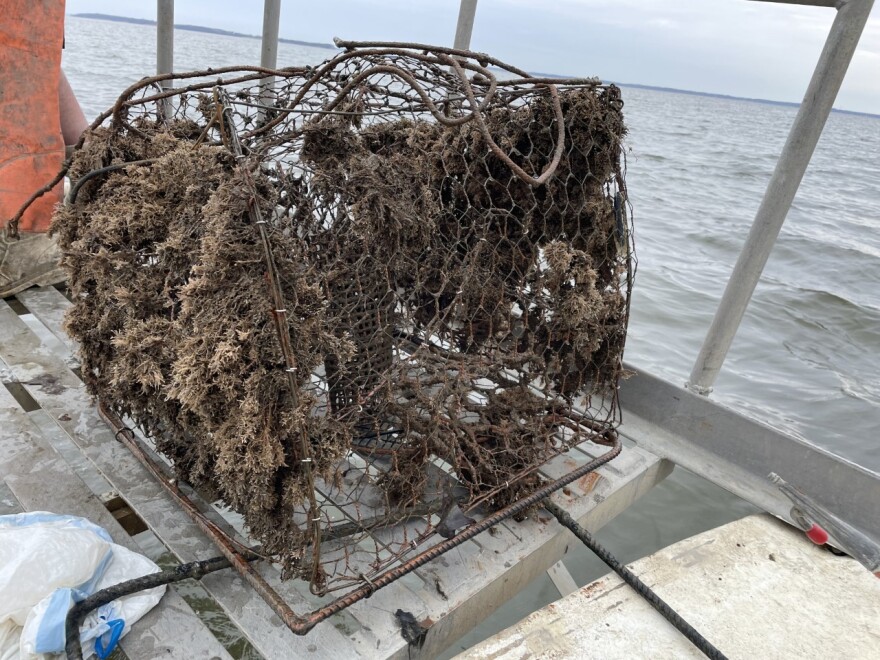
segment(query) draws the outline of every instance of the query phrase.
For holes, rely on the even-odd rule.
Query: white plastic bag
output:
[[[0,660],[29,660],[65,650],[64,627],[67,611],[74,603],[103,588],[160,570],[152,561],[113,543],[106,530],[82,518],[39,512],[0,517]],[[89,614],[81,627],[80,638],[85,658],[97,653],[99,658],[105,658],[134,623],[159,602],[166,588],[160,587],[118,599]]]

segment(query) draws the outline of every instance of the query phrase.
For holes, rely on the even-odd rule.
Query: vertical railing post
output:
[[[278,43],[280,18],[280,0],[264,0],[264,7],[261,55],[260,66],[266,68],[273,69],[277,68]],[[267,76],[261,80],[261,88],[260,103],[264,105],[274,105],[274,92],[275,76]],[[264,112],[261,108],[258,113],[260,117],[264,116]]]
[[[773,2],[836,6],[837,13],[809,85],[763,198],[748,236],[730,277],[687,384],[690,389],[702,394],[709,394],[722,365],[808,165],[830,112],[875,0],[768,0]]]
[[[157,0],[157,46],[156,51],[157,75],[173,72],[174,18],[174,0]],[[171,99],[164,99],[161,103],[165,117],[169,118],[173,111]],[[159,84],[164,89],[172,89],[173,81],[167,80]]]
[[[457,49],[466,50],[470,49],[470,45],[477,4],[478,0],[461,0],[456,30],[453,47]]]

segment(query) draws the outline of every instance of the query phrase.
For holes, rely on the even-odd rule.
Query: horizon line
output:
[[[697,90],[685,89],[651,84],[608,81],[619,86],[646,89],[655,91],[677,93],[773,105],[787,106],[796,108],[800,107],[801,102],[776,100]],[[156,20],[92,12],[84,12],[68,15],[72,17],[155,26]],[[174,28],[180,30],[260,40],[259,36],[206,26],[187,24],[174,24]],[[278,37],[279,43],[287,43],[331,50],[340,50],[333,44]],[[862,111],[833,107],[832,112],[866,117],[880,120],[880,114]],[[559,74],[535,72],[532,75],[563,78],[568,77]]]

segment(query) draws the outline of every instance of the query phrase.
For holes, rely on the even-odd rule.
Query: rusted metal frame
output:
[[[378,589],[385,586],[497,524],[538,504],[556,491],[592,471],[616,457],[621,451],[619,438],[609,451],[563,477],[540,488],[530,495],[468,527],[453,537],[434,546],[376,578],[369,583],[315,611],[309,618],[316,617],[316,623],[338,612],[363,598],[368,597]]]
[[[345,52],[324,63],[304,83],[300,89],[287,105],[288,108],[295,108],[306,95],[310,89],[322,79],[327,73],[345,61],[358,57],[366,59],[371,56],[385,56],[394,55],[402,57],[407,57],[430,64],[441,65],[448,64],[447,60],[430,54],[432,50],[442,50],[427,46],[423,46],[419,52],[395,47],[384,47],[362,50],[354,50]],[[468,61],[464,61],[460,64],[465,68],[476,72],[486,77],[487,82],[495,81],[497,86],[497,78],[485,67]],[[270,130],[282,121],[283,117],[279,116],[259,128],[249,132],[245,133],[244,137],[248,138]],[[349,83],[339,93],[336,100],[331,105],[331,110],[353,86]],[[394,75],[403,74],[402,78],[406,79],[409,73],[398,67],[394,67]],[[440,121],[449,120],[442,113],[432,111],[432,115]],[[477,59],[476,54],[471,53],[470,58]]]
[[[404,49],[418,51],[431,51],[444,54],[475,59],[485,66],[493,65],[519,75],[524,78],[530,78],[529,73],[486,54],[462,49],[408,42],[351,41],[335,38],[334,42],[337,47],[345,49],[351,53],[360,49],[373,49],[377,48],[388,49]]]
[[[449,539],[437,544],[352,591],[305,615],[296,614],[274,588],[270,586],[249,562],[250,558],[238,550],[245,546],[230,538],[219,526],[207,519],[177,485],[175,481],[167,478],[163,470],[141,446],[140,442],[115,414],[99,402],[98,412],[120,440],[156,479],[199,527],[215,544],[232,565],[265,601],[294,634],[305,635],[319,623],[373,593],[486,530],[538,504],[558,490],[600,467],[617,456],[621,450],[620,440],[615,432],[613,444],[607,452],[560,478],[544,485],[533,493],[471,525]],[[248,553],[255,554],[245,548]]]
[[[111,411],[99,400],[98,407],[99,416],[113,429],[116,438],[126,446],[131,452],[165,489],[201,530],[217,547],[239,573],[259,594],[288,627],[294,632],[306,625],[307,621],[292,611],[285,601],[264,579],[249,562],[251,558],[238,550],[244,546],[233,539],[214,523],[206,518],[196,506],[178,486],[176,481],[165,476],[163,468],[145,451],[132,431]],[[312,623],[306,630],[310,629],[316,624]]]
[[[562,158],[565,140],[565,133],[564,118],[556,85],[552,84],[546,84],[550,96],[557,125],[557,137],[555,151],[551,161],[540,175],[536,177],[531,176],[515,163],[498,145],[493,138],[481,113],[474,111],[472,114],[490,150],[510,168],[523,182],[536,187],[545,183],[555,172]],[[459,60],[449,57],[449,63],[455,70],[461,79],[465,93],[472,108],[477,108],[476,99]]]
[[[342,45],[352,48],[321,65],[303,85],[300,90],[288,104],[288,108],[294,108],[312,87],[330,71],[341,63],[356,57],[366,58],[373,55],[406,57],[431,64],[449,66],[454,56],[466,59],[455,59],[461,67],[481,74],[492,85],[498,85],[497,78],[486,68],[491,64],[521,76],[522,80],[504,81],[505,86],[520,84],[534,84],[550,86],[571,82],[579,84],[599,84],[598,79],[561,79],[533,78],[526,72],[481,53],[413,43],[351,42],[337,41],[337,45]],[[243,137],[248,138],[271,129],[283,120],[279,116],[257,129],[245,133]],[[437,115],[432,112],[438,121],[449,120],[443,115]]]
[[[466,95],[473,109],[470,114],[455,118],[446,117],[435,105],[415,78],[405,70],[391,65],[378,65],[362,72],[346,84],[326,110],[333,110],[348,93],[368,77],[377,73],[386,73],[400,78],[410,85],[422,99],[432,116],[439,122],[448,126],[457,126],[475,119],[494,154],[507,163],[517,176],[527,183],[534,186],[540,185],[552,175],[558,165],[564,145],[564,127],[561,118],[562,112],[555,84],[537,83],[546,86],[550,94],[558,124],[558,140],[553,160],[539,177],[532,177],[519,168],[492,140],[480,113],[487,105],[496,91],[498,83],[496,78],[482,63],[462,62],[444,53],[434,56],[392,48],[380,49],[348,52],[334,58],[320,68],[302,87],[288,105],[292,109],[320,79],[325,73],[347,59],[372,55],[385,55],[394,54],[454,67],[464,86]],[[139,88],[166,81],[174,74],[166,74],[141,81],[124,92],[113,108],[114,122],[121,122],[121,108],[129,103],[122,101]],[[489,84],[482,102],[478,104],[465,74],[465,68],[483,75]],[[250,137],[270,129],[283,120],[281,115],[255,131],[247,132],[244,137]],[[158,100],[166,97],[164,93],[150,97]],[[254,70],[258,67],[247,69],[241,67],[237,70]]]
[[[246,164],[246,158],[237,132],[226,92],[215,86],[214,97],[221,114],[220,126],[221,130],[228,119],[228,142],[227,146],[241,165],[241,171],[245,177],[251,194],[248,206],[248,211],[252,224],[257,227],[263,248],[267,271],[268,284],[274,307],[273,315],[280,347],[285,363],[285,370],[291,406],[295,410],[299,405],[299,385],[297,381],[298,367],[291,343],[286,304],[265,221],[260,210],[258,197],[252,175]],[[316,489],[309,438],[301,431],[300,436],[300,464],[308,485],[307,494],[310,506],[309,515],[313,537],[313,567],[309,590],[320,595],[323,589],[320,558],[322,532],[320,510],[316,497]],[[227,136],[224,131],[224,143]]]

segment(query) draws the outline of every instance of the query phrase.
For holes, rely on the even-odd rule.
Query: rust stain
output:
[[[601,475],[596,472],[591,472],[578,479],[577,483],[579,487],[585,494],[591,492],[595,487],[601,478]]]
[[[605,587],[605,580],[599,580],[580,589],[580,594],[585,597],[589,598],[593,596],[597,591],[602,591]]]

